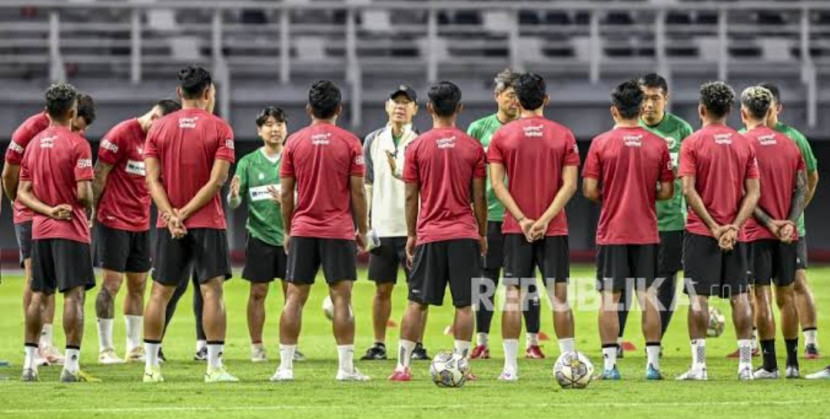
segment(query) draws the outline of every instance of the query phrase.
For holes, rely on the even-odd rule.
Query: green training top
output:
[[[497,130],[503,126],[497,117],[497,113],[492,115],[475,121],[468,127],[467,134],[480,141],[483,147],[487,150],[493,135]],[[486,194],[488,205],[488,221],[502,222],[505,214],[505,209],[503,205],[496,196],[492,187],[488,169],[488,174],[486,184]],[[505,184],[507,184],[507,178],[505,178]]]
[[[240,198],[248,201],[248,215],[246,227],[250,235],[264,242],[274,246],[283,246],[284,228],[280,205],[272,201],[268,186],[278,187],[280,183],[279,169],[280,171],[281,154],[274,163],[266,157],[261,147],[260,148],[248,154],[238,161],[235,176],[239,177],[240,186],[239,191]]]
[[[817,171],[817,161],[812,151],[810,144],[804,135],[794,128],[785,124],[779,122],[772,128],[776,131],[785,135],[793,140],[796,144],[800,151],[805,163],[808,174]],[[806,236],[805,218],[803,213],[797,221],[797,230],[800,237]],[[747,129],[743,128],[738,132],[745,133]]]
[[[648,126],[641,118],[640,125],[655,134],[663,138],[667,143],[675,172],[677,174],[682,141],[693,133],[692,127],[684,120],[666,111],[663,118],[656,126]],[[658,201],[656,205],[659,231],[684,231],[687,215],[687,209],[685,199],[682,192],[682,180],[678,177],[675,181],[674,195],[670,200]]]

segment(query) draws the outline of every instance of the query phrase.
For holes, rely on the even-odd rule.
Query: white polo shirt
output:
[[[396,148],[392,135],[392,126],[388,125],[367,135],[364,142],[364,149],[366,168],[365,182],[372,185],[371,208],[370,220],[372,229],[376,231],[379,237],[407,237],[407,230],[405,212],[405,183],[400,179],[404,165],[404,156],[406,147],[419,136],[413,129],[411,125],[404,126],[404,132]],[[387,159],[386,151],[392,152],[395,156],[397,173],[393,173]]]

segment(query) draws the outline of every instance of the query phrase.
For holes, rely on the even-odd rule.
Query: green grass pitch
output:
[[[619,362],[623,380],[619,382],[594,382],[585,390],[560,390],[550,372],[559,348],[554,340],[543,343],[548,360],[520,360],[520,382],[503,383],[496,380],[502,364],[499,313],[494,317],[491,351],[495,359],[471,363],[480,380],[459,389],[439,389],[429,379],[428,362],[415,362],[412,383],[392,383],[385,380],[396,361],[357,362],[358,367],[373,378],[369,383],[339,383],[334,380],[337,355],[330,324],[320,308],[327,289],[319,278],[305,311],[300,347],[310,360],[295,364],[295,382],[274,384],[267,381],[278,364],[278,318],[284,300],[275,286],[267,301],[266,343],[271,361],[264,364],[251,364],[245,312],[249,284],[237,277],[227,283],[226,292],[228,319],[225,359],[230,371],[243,381],[236,384],[207,385],[203,381],[204,364],[192,361],[194,342],[193,319],[189,292],[183,299],[163,346],[169,361],[162,367],[167,383],[146,386],[141,380],[144,365],[97,366],[97,336],[93,304],[97,288],[88,294],[82,368],[104,381],[100,383],[66,385],[58,382],[59,367],[40,368],[41,383],[19,383],[23,328],[21,302],[22,281],[19,276],[4,275],[0,290],[0,357],[13,363],[0,371],[9,380],[0,382],[0,417],[154,417],[433,417],[440,414],[473,417],[535,417],[539,415],[572,418],[613,416],[618,417],[827,417],[830,411],[830,381],[795,380],[740,382],[736,379],[737,361],[723,358],[737,347],[730,322],[723,336],[707,340],[710,382],[675,382],[671,380],[686,369],[690,361],[687,333],[685,295],[678,296],[681,305],[664,340],[663,373],[670,379],[661,383],[644,381],[644,354],[638,312],[632,313],[626,337],[639,347]],[[597,295],[592,289],[592,267],[582,266],[572,268],[572,286],[582,299],[571,301],[575,308],[577,346],[601,369],[595,304]],[[353,304],[357,323],[356,358],[371,344],[371,303],[374,287],[362,271],[355,287]],[[450,304],[431,309],[425,342],[431,354],[452,347],[452,338],[442,334],[452,317]],[[816,268],[808,272],[819,309],[819,329],[826,335],[830,321],[830,269]],[[123,354],[124,331],[120,305],[122,291],[116,313],[115,340],[118,353]],[[394,295],[393,319],[399,323],[406,298],[404,286],[398,286]],[[801,361],[802,375],[823,368],[827,361]],[[543,303],[543,332],[553,336],[549,304]],[[390,328],[387,343],[394,354],[400,329]],[[63,346],[59,314],[56,320],[55,344]],[[783,339],[778,335],[779,363],[784,361]],[[715,305],[729,315],[728,302],[713,300]]]

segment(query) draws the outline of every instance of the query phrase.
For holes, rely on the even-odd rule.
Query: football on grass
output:
[[[334,314],[334,305],[332,301],[330,296],[326,296],[326,297],[323,301],[322,308],[325,316],[329,321],[333,320]],[[349,312],[350,318],[353,318],[354,314],[352,309],[350,305]]]
[[[570,351],[562,354],[557,360],[554,365],[553,373],[555,378],[561,387],[567,389],[582,389],[586,388],[593,378],[594,368],[589,358],[582,353],[577,351]]]
[[[709,311],[709,322],[707,330],[707,337],[719,337],[723,333],[725,326],[725,317],[723,313],[718,309],[710,306]]]
[[[430,372],[433,382],[440,387],[462,387],[465,383],[470,369],[468,362],[464,356],[450,352],[439,352],[433,359],[430,368]]]

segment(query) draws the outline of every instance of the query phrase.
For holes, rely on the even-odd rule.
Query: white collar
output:
[[[281,153],[279,153],[275,156],[270,156],[265,152],[264,147],[260,147],[259,150],[264,157],[270,162],[273,164],[277,163],[280,159],[281,157]]]

